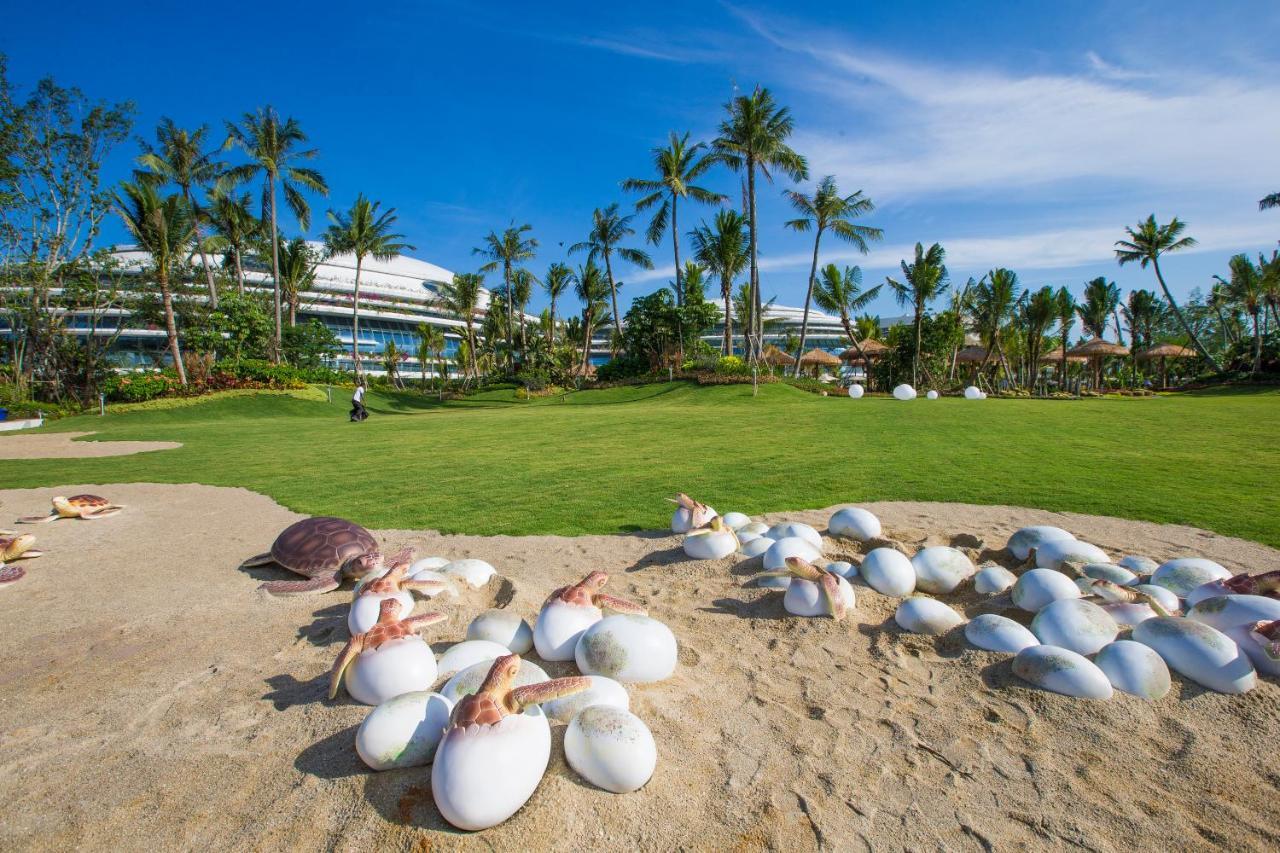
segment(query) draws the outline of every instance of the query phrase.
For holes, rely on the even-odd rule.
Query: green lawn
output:
[[[180,408],[63,420],[51,429],[100,431],[100,439],[180,440],[182,449],[127,457],[75,460],[0,461],[0,482],[9,487],[124,481],[191,482],[250,487],[301,513],[342,515],[372,527],[404,527],[484,534],[612,532],[665,526],[671,507],[661,499],[682,489],[722,509],[756,513],[871,500],[923,500],[1010,504],[1190,524],[1280,547],[1280,453],[1277,449],[1280,391],[1204,393],[1150,399],[941,401],[823,398],[780,385],[763,386],[754,400],[749,386],[695,387],[677,383],[581,393],[529,403],[514,402],[511,392],[494,392],[441,406],[412,394],[370,397],[371,420],[363,424],[347,423],[345,392],[328,402],[270,394],[223,398]]]

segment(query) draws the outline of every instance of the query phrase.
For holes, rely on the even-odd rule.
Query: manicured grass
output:
[[[1189,524],[1280,546],[1280,455],[1276,443],[1280,396],[1276,391],[1204,393],[1150,399],[941,401],[823,398],[780,385],[763,386],[754,400],[749,386],[697,387],[676,383],[585,392],[521,403],[507,390],[442,405],[416,394],[371,395],[369,422],[347,423],[347,392],[335,391],[333,401],[276,394],[230,396],[197,405],[60,421],[52,430],[98,430],[102,439],[180,440],[182,449],[127,457],[74,460],[0,461],[0,481],[9,487],[121,481],[194,482],[252,488],[299,512],[339,514],[373,527],[425,528],[483,534],[588,533],[663,527],[671,509],[662,499],[682,489],[725,511],[764,512],[870,500],[928,500],[1020,505]]]

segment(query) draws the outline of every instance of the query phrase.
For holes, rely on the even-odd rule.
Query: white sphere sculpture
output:
[[[862,385],[854,383],[848,389],[848,396],[853,399],[859,399],[864,396],[865,390]]]
[[[981,390],[975,386],[970,385],[964,391],[965,398],[971,400],[976,400],[981,399],[985,396]]]
[[[935,400],[939,398],[939,393],[935,390],[931,390],[927,392],[926,397],[929,400]]]
[[[905,383],[894,387],[893,394],[896,399],[904,401],[915,399],[918,394],[913,387]]]

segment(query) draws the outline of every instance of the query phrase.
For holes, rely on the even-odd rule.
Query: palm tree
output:
[[[1166,300],[1187,335],[1195,347],[1217,372],[1221,372],[1220,365],[1203,344],[1182,313],[1163,279],[1158,260],[1160,255],[1196,246],[1195,238],[1181,236],[1186,224],[1174,217],[1167,225],[1159,225],[1153,214],[1135,227],[1125,227],[1129,239],[1115,242],[1118,264],[1123,265],[1136,261],[1144,268],[1151,263]]]
[[[513,272],[511,292],[511,300],[520,331],[520,341],[522,366],[527,360],[528,347],[525,317],[525,313],[528,303],[532,297],[532,289],[537,280],[529,270],[521,268]]]
[[[384,344],[382,363],[387,376],[393,387],[403,390],[403,387],[398,372],[399,363],[403,355],[394,340],[390,339]]]
[[[810,306],[817,273],[820,241],[825,231],[830,229],[835,236],[853,245],[864,255],[868,252],[867,241],[883,239],[882,229],[856,224],[851,220],[875,209],[874,203],[863,195],[861,190],[846,196],[840,196],[834,176],[827,176],[819,184],[812,197],[791,190],[783,191],[793,207],[802,216],[786,223],[787,227],[798,232],[814,231],[814,248],[793,375],[798,376],[800,369],[799,358],[805,347]]]
[[[114,198],[115,207],[126,228],[141,249],[150,256],[156,283],[160,287],[168,346],[180,384],[186,386],[187,380],[180,350],[173,303],[172,283],[175,269],[189,254],[196,237],[195,217],[181,194],[174,194],[160,198],[151,184],[124,182]]]
[[[281,355],[282,321],[282,303],[279,260],[277,191],[282,192],[286,204],[293,213],[302,231],[308,230],[310,222],[310,207],[303,194],[304,188],[328,196],[328,186],[318,171],[299,165],[301,161],[314,159],[318,153],[316,149],[299,149],[308,139],[295,118],[283,120],[272,106],[265,106],[252,113],[245,113],[239,126],[227,122],[228,136],[223,148],[240,146],[252,162],[230,168],[219,178],[219,187],[224,191],[260,176],[263,183],[263,201],[270,224],[275,326],[272,360],[278,362]]]
[[[1261,369],[1261,345],[1263,336],[1260,323],[1266,297],[1263,281],[1263,276],[1247,255],[1240,253],[1229,259],[1230,279],[1229,294],[1242,305],[1245,311],[1252,318],[1254,344],[1253,364],[1251,372],[1257,374]]]
[[[1121,310],[1129,329],[1131,348],[1131,385],[1136,385],[1137,373],[1137,354],[1140,348],[1144,349],[1152,347],[1155,325],[1161,314],[1161,306],[1158,298],[1153,291],[1138,289],[1130,292],[1127,303]]]
[[[859,339],[863,341],[870,340],[879,340],[881,336],[882,325],[880,316],[867,313],[863,313],[856,318],[854,325],[855,330]]]
[[[867,291],[862,292],[862,272],[859,266],[847,267],[842,271],[833,263],[825,266],[813,290],[813,299],[823,310],[837,314],[846,333],[863,363],[869,367],[869,363],[861,347],[861,338],[853,317],[878,296],[883,285],[878,285]]]
[[[596,328],[601,324],[609,292],[608,285],[594,261],[589,257],[585,265],[580,266],[573,279],[576,294],[583,305],[582,321],[583,347],[581,370],[585,377],[588,368],[592,336]]]
[[[788,109],[777,105],[768,89],[758,87],[749,95],[740,95],[726,105],[728,117],[722,121],[719,135],[712,144],[719,160],[736,172],[745,170],[747,179],[747,210],[750,248],[751,334],[755,341],[751,354],[753,359],[759,357],[763,327],[761,298],[758,270],[758,223],[755,186],[757,169],[772,183],[771,169],[778,169],[795,181],[808,179],[807,160],[788,146],[785,141],[793,132],[794,122]]]
[[[1264,210],[1272,208],[1280,207],[1280,192],[1272,193],[1262,198],[1259,202],[1259,209]]]
[[[598,262],[602,257],[610,290],[614,317],[618,319],[618,327],[621,332],[622,323],[616,296],[617,288],[611,267],[611,255],[615,252],[624,260],[643,269],[652,269],[654,265],[649,255],[641,250],[623,247],[618,244],[636,232],[629,224],[635,215],[620,216],[618,211],[619,205],[614,203],[602,210],[598,208],[593,211],[593,224],[586,241],[576,243],[569,248],[569,254],[587,250],[589,260]]]
[[[384,262],[392,260],[405,251],[416,247],[403,242],[404,235],[391,231],[397,218],[394,207],[379,214],[380,202],[371,202],[361,194],[346,213],[328,212],[329,226],[324,235],[324,242],[328,255],[353,254],[356,260],[353,300],[353,338],[352,349],[355,372],[358,379],[361,369],[359,342],[360,279],[364,260],[369,256]]]
[[[1241,335],[1238,312],[1230,294],[1230,283],[1218,275],[1213,275],[1215,282],[1211,287],[1206,303],[1207,307],[1214,311],[1219,321],[1218,327],[1222,338],[1221,344],[1224,349],[1235,343],[1239,342]],[[1226,313],[1229,308],[1230,314]]]
[[[688,234],[694,246],[695,259],[711,273],[719,277],[721,297],[724,304],[724,326],[722,351],[725,356],[732,355],[732,300],[734,279],[748,267],[749,259],[746,232],[746,221],[742,214],[731,209],[717,211],[712,228],[704,222]]]
[[[658,205],[649,224],[646,236],[651,245],[658,245],[669,226],[672,240],[677,291],[680,291],[681,264],[679,250],[678,203],[683,197],[707,204],[721,204],[727,197],[692,184],[716,162],[716,157],[706,153],[707,145],[701,142],[689,144],[690,133],[680,136],[670,131],[667,145],[653,148],[652,153],[657,179],[632,178],[623,181],[621,186],[624,191],[647,193],[636,204],[636,210],[642,211]]]
[[[564,263],[558,262],[551,264],[542,282],[542,286],[550,301],[549,316],[549,323],[547,328],[548,350],[554,348],[555,340],[556,307],[558,299],[562,296],[572,281],[572,270]]]
[[[478,273],[455,273],[451,281],[438,283],[437,288],[439,305],[445,310],[463,320],[465,325],[465,341],[467,345],[467,353],[470,357],[470,374],[478,378],[477,349],[473,328],[474,318],[478,310],[482,292],[484,276]]]
[[[157,145],[153,146],[145,140],[139,140],[143,153],[136,158],[137,164],[147,171],[136,174],[139,180],[162,184],[169,181],[178,187],[185,202],[192,213],[196,229],[196,244],[207,283],[211,308],[218,308],[218,296],[212,269],[208,261],[200,228],[201,210],[193,194],[193,188],[212,186],[219,176],[221,164],[214,156],[216,151],[204,151],[208,129],[207,125],[202,125],[193,131],[180,128],[168,117],[162,117],[156,130]]]
[[[1098,277],[1086,283],[1083,294],[1084,300],[1076,309],[1087,334],[1099,339],[1104,338],[1107,326],[1116,310],[1120,300],[1120,290],[1113,282],[1109,282],[1103,277]]]
[[[283,298],[288,306],[289,326],[294,328],[301,294],[310,290],[315,281],[317,267],[320,259],[303,238],[298,237],[282,244],[279,251],[280,278]]]
[[[513,269],[517,265],[534,257],[539,243],[535,238],[522,236],[533,228],[527,223],[517,227],[513,222],[500,236],[492,230],[484,239],[484,245],[473,249],[473,254],[487,258],[488,262],[480,268],[480,272],[488,272],[501,268],[503,272],[504,291],[507,315],[507,325],[508,371],[514,372],[514,347],[511,335],[514,321],[510,296]]]
[[[1002,342],[1002,332],[1021,301],[1021,290],[1016,273],[1003,267],[989,271],[971,290],[969,300],[969,307],[973,314],[977,332],[987,350],[979,371],[993,354],[997,355],[1006,375],[1012,376]]]
[[[1027,355],[1034,386],[1034,379],[1039,374],[1039,361],[1042,354],[1044,337],[1056,318],[1057,310],[1057,297],[1052,287],[1046,285],[1028,295],[1022,306],[1021,317],[1025,331],[1027,344]]]
[[[915,247],[915,260],[909,265],[905,260],[900,263],[904,281],[900,282],[891,278],[886,279],[900,305],[911,305],[914,313],[915,347],[913,362],[913,387],[919,383],[920,350],[922,345],[922,320],[928,304],[943,294],[947,288],[948,273],[945,263],[945,249],[935,242],[927,251],[919,241]]]
[[[1057,291],[1055,299],[1057,315],[1062,341],[1062,351],[1060,365],[1060,387],[1065,390],[1067,378],[1067,357],[1066,352],[1069,345],[1070,330],[1074,323],[1077,310],[1077,306],[1073,296],[1064,285]]]
[[[250,211],[251,197],[248,193],[238,196],[229,191],[215,189],[211,196],[211,204],[206,215],[215,233],[205,241],[212,249],[225,252],[230,255],[236,274],[238,293],[243,296],[245,283],[243,258],[255,244],[261,242],[265,231],[263,222]]]
[[[416,333],[418,340],[417,355],[420,365],[422,380],[422,389],[425,396],[427,388],[427,366],[433,361],[441,361],[446,347],[444,332],[440,327],[425,323],[421,323],[417,326]],[[441,368],[439,391],[442,399],[445,379],[447,375],[447,368]]]
[[[1261,285],[1266,303],[1270,311],[1273,325],[1280,329],[1280,251],[1273,250],[1270,259],[1260,253],[1258,265],[1261,278]]]

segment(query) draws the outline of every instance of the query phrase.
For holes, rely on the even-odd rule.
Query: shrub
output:
[[[700,372],[693,375],[698,385],[725,385],[752,384],[753,378],[749,372],[742,374],[730,374]],[[758,384],[776,383],[782,381],[776,376],[766,372],[761,372],[758,377]]]
[[[174,378],[164,373],[137,372],[139,373],[113,374],[103,383],[102,390],[108,400],[124,402],[141,402],[174,393],[181,387]]]
[[[714,369],[716,373],[726,375],[750,375],[750,370],[749,365],[740,357],[733,355],[721,357],[715,362]]]
[[[623,355],[614,358],[597,368],[596,379],[602,382],[607,382],[644,375],[650,372],[650,363],[647,358],[631,355]]]

